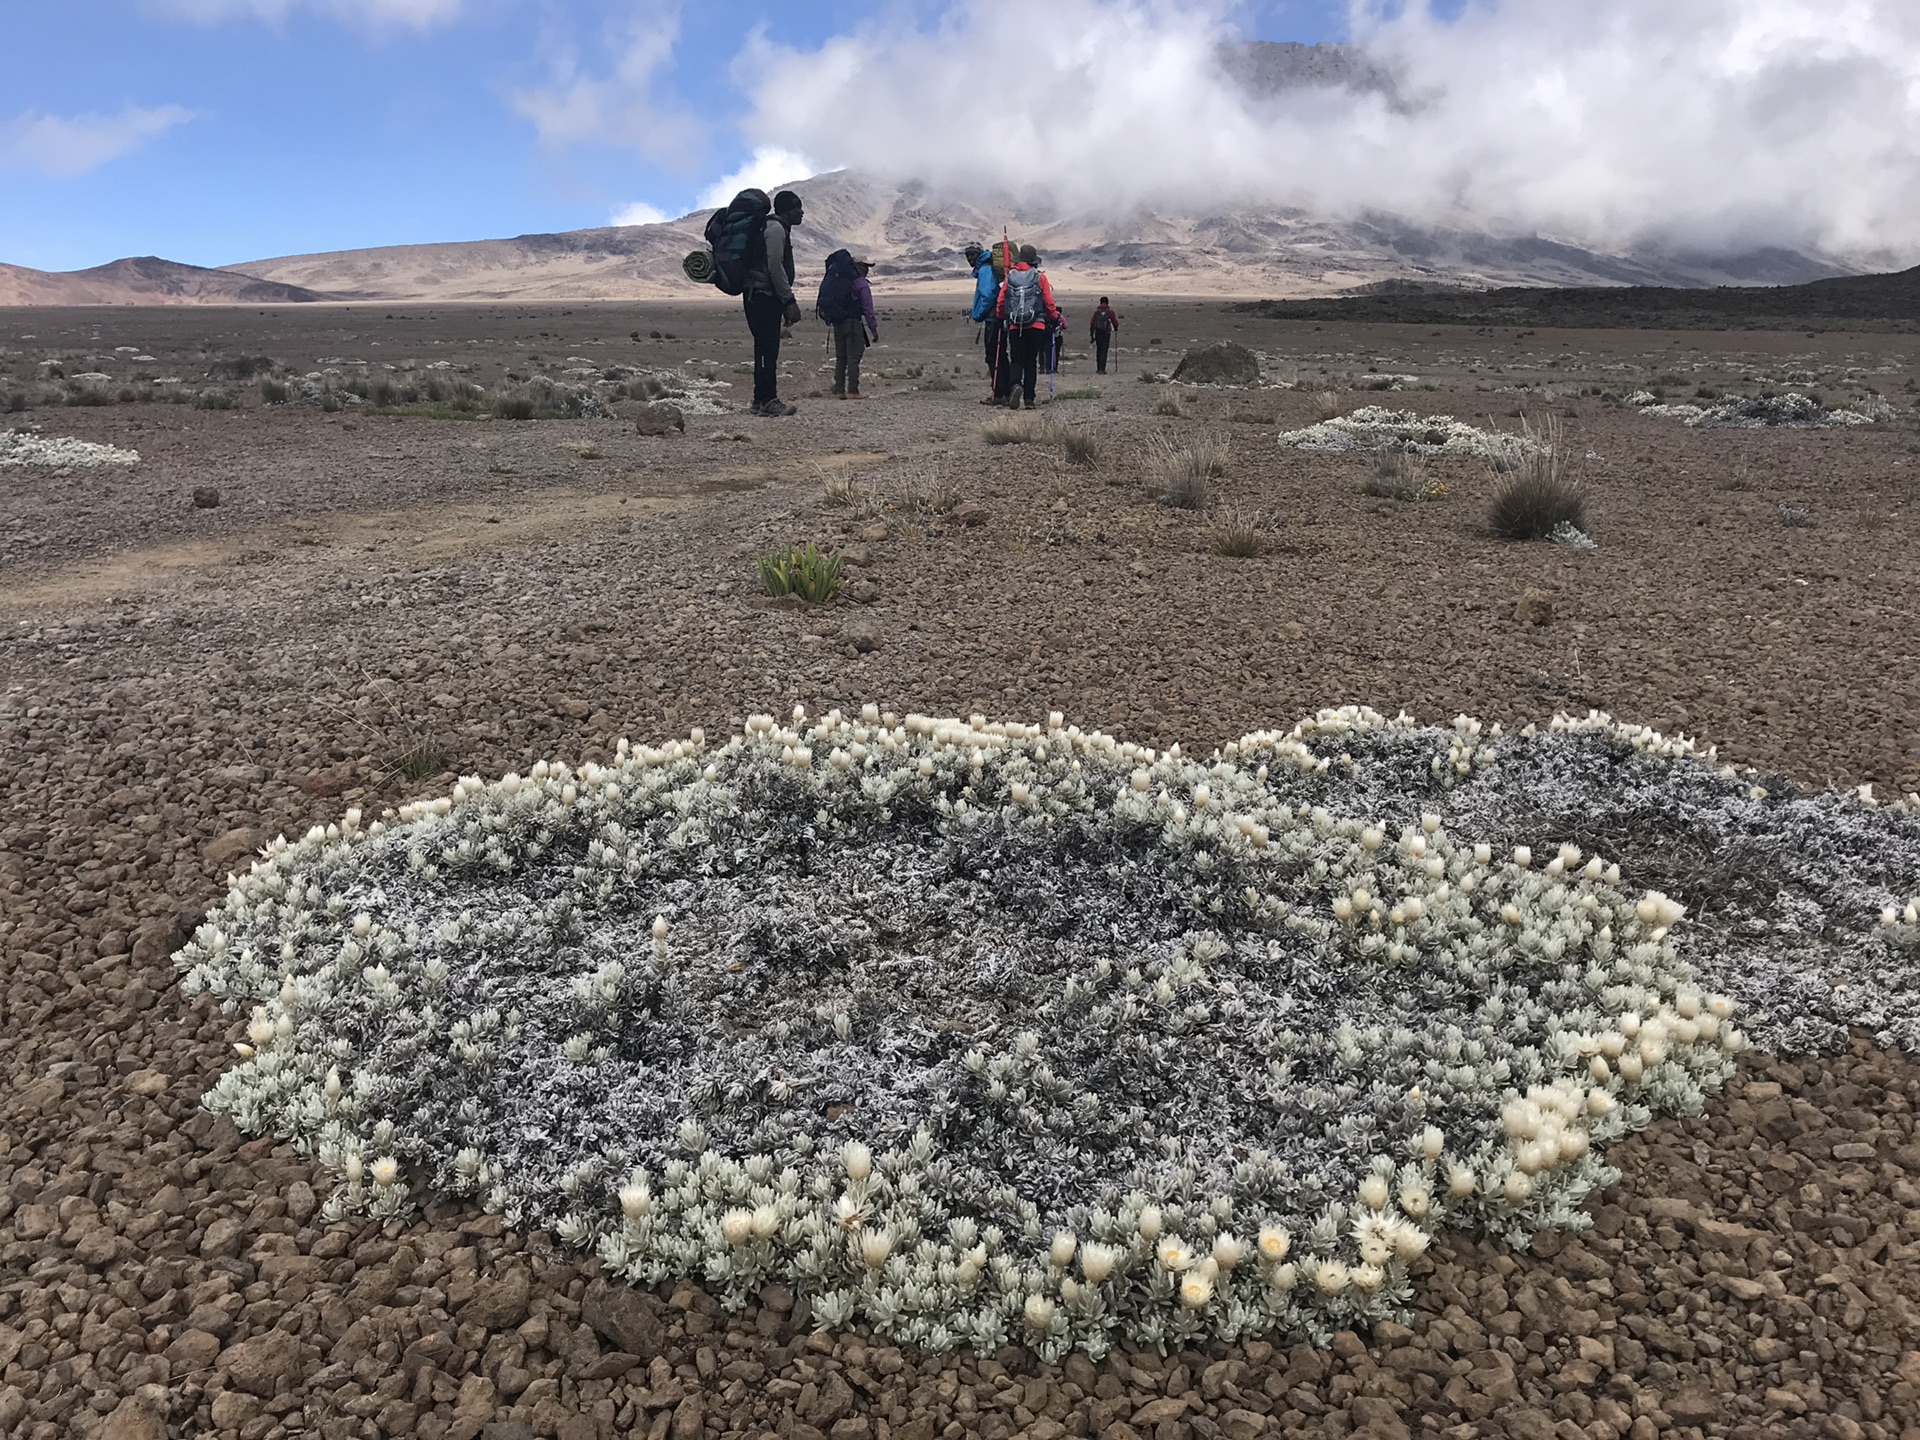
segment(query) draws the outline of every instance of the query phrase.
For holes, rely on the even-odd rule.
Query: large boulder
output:
[[[1258,357],[1246,347],[1231,341],[1223,341],[1186,352],[1173,375],[1173,380],[1184,383],[1235,386],[1253,386],[1259,383],[1261,373]]]

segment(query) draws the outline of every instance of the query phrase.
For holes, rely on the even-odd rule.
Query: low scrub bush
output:
[[[1156,492],[1161,502],[1169,507],[1191,510],[1204,510],[1207,505],[1210,481],[1224,475],[1228,468],[1230,453],[1226,440],[1206,435],[1180,446],[1162,438],[1149,458]]]
[[[1214,554],[1229,558],[1258,558],[1268,549],[1259,514],[1234,507],[1224,507],[1218,514],[1215,534],[1212,547]]]
[[[1102,393],[1099,389],[1090,387],[1059,391],[1055,398],[1061,400],[1098,400]]]
[[[1011,416],[990,422],[981,433],[986,444],[994,446],[1032,443],[1040,438],[1040,429],[1036,424],[1022,417]]]
[[[194,403],[197,408],[212,411],[223,411],[235,409],[237,404],[235,397],[229,392],[217,389],[211,389],[200,392]]]
[[[1425,457],[1416,453],[1388,452],[1379,457],[1371,474],[1361,487],[1365,495],[1405,502],[1445,498],[1450,490],[1444,483],[1430,477]]]
[[[825,603],[834,597],[841,583],[843,564],[841,557],[824,555],[812,541],[803,546],[759,557],[758,566],[767,595],[777,597],[796,595],[811,603]]]
[[[291,398],[291,390],[286,384],[277,380],[269,379],[262,382],[261,391],[264,403],[272,405],[282,405],[288,403]]]
[[[1087,467],[1097,466],[1101,457],[1102,447],[1095,433],[1086,426],[1075,425],[1066,427],[1059,433],[1063,456],[1069,463]]]
[[[1548,538],[1563,524],[1585,532],[1585,494],[1571,474],[1561,423],[1551,417],[1538,429],[1523,418],[1522,431],[1526,444],[1513,453],[1504,472],[1495,467],[1495,473],[1503,477],[1491,510],[1490,522],[1495,533],[1513,540],[1536,540]]]

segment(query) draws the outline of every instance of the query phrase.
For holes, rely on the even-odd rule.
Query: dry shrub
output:
[[[1089,467],[1096,466],[1099,462],[1102,450],[1099,440],[1089,427],[1075,425],[1064,427],[1059,434],[1063,456],[1071,464]]]
[[[1526,443],[1504,471],[1494,470],[1501,479],[1489,518],[1495,533],[1514,540],[1546,539],[1562,524],[1585,531],[1585,494],[1572,476],[1561,422],[1551,416],[1537,428],[1523,416],[1521,433]]]
[[[1180,418],[1182,414],[1177,398],[1169,398],[1161,401],[1156,405],[1153,413],[1157,416],[1173,418]]]
[[[1340,396],[1331,390],[1316,394],[1314,398],[1314,413],[1317,421],[1323,423],[1337,418],[1345,412]]]
[[[1266,553],[1267,545],[1260,514],[1234,506],[1225,506],[1218,512],[1212,549],[1215,554],[1230,558],[1256,558]]]
[[[1230,453],[1228,443],[1220,437],[1202,436],[1180,446],[1161,438],[1149,459],[1155,489],[1162,503],[1171,507],[1190,510],[1206,509],[1210,481],[1224,475],[1228,468]]]
[[[1426,458],[1416,453],[1392,451],[1379,455],[1371,474],[1362,486],[1362,492],[1368,496],[1404,501],[1412,501],[1426,497],[1430,492]]]
[[[1033,443],[1041,437],[1041,429],[1036,423],[1025,418],[1011,416],[994,420],[984,427],[982,434],[985,443],[992,446]]]

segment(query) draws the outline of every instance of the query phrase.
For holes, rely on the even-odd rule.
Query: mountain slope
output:
[[[65,306],[118,304],[177,304],[308,303],[333,297],[277,281],[229,270],[198,267],[148,256],[122,259],[99,266],[72,272],[49,272],[0,264],[0,306]]]
[[[871,253],[878,277],[894,288],[929,281],[949,286],[964,279],[960,250],[968,239],[988,241],[1006,231],[1039,247],[1056,282],[1066,288],[1247,296],[1315,296],[1389,279],[1445,282],[1473,286],[1660,285],[1686,287],[1798,282],[1846,273],[1838,267],[1788,250],[1713,258],[1650,253],[1608,254],[1541,237],[1503,238],[1464,230],[1422,227],[1383,217],[1338,222],[1284,207],[1225,207],[1211,214],[1187,216],[1144,210],[1080,216],[983,197],[945,197],[918,183],[893,184],[843,170],[793,184],[807,201],[807,223],[795,236],[802,280],[818,275],[825,255],[842,246]],[[680,274],[681,257],[701,244],[702,213],[659,225],[605,228],[462,243],[391,247],[255,261],[228,268],[250,275],[345,298],[440,301],[687,298],[703,294]]]

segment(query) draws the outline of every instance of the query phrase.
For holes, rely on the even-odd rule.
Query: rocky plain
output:
[[[139,451],[133,468],[0,468],[0,1433],[29,1440],[344,1437],[932,1440],[1338,1435],[1597,1440],[1794,1435],[1920,1439],[1920,1069],[1862,1034],[1841,1054],[1755,1056],[1702,1116],[1659,1123],[1613,1152],[1623,1180],[1592,1203],[1593,1228],[1515,1253],[1457,1236],[1427,1256],[1411,1320],[1313,1348],[1289,1340],[1041,1365],[1024,1352],[929,1357],[812,1325],[805,1300],[777,1287],[730,1315],[692,1284],[629,1291],[553,1240],[444,1199],[402,1222],[324,1224],[325,1177],[274,1137],[245,1137],[199,1108],[246,1020],[181,996],[170,956],[264,841],[555,756],[576,760],[798,704],[1037,719],[1050,710],[1138,741],[1205,747],[1342,702],[1519,724],[1594,708],[1718,744],[1722,758],[1819,786],[1920,791],[1920,441],[1911,337],[1767,332],[1532,331],[1280,322],[1212,302],[1126,299],[1116,374],[1093,376],[1079,295],[1064,373],[1026,436],[991,435],[979,350],[957,309],[884,297],[863,404],[829,398],[819,326],[803,323],[785,354],[789,419],[744,414],[745,329],[732,309],[671,305],[0,311],[0,396],[22,396],[5,424]],[[1373,457],[1283,450],[1277,433],[1368,403],[1503,429],[1553,415],[1576,454],[1594,549],[1496,539],[1485,521],[1497,477],[1473,458],[1435,458],[1426,499],[1369,494]],[[265,403],[259,379],[421,377],[439,368],[491,388],[537,373],[625,387],[611,418],[515,421]],[[1691,429],[1626,402],[1788,391],[1892,402],[1890,421],[1814,431]],[[848,585],[824,607],[767,600],[755,557],[808,539],[843,557]],[[1200,509],[1165,506],[1151,483],[1160,446],[1224,441],[1227,461]],[[1260,353],[1259,386],[1168,384],[1183,352],[1229,338]],[[689,385],[679,424],[645,408],[648,375]],[[55,404],[78,375],[105,377],[105,403]],[[1217,553],[1227,531],[1255,532],[1254,555]],[[238,384],[233,359],[276,362]]]

